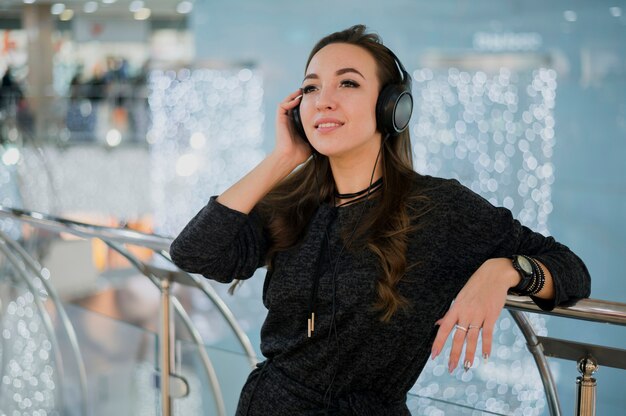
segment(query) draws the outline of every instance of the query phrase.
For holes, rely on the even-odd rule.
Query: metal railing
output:
[[[529,298],[509,296],[505,305],[527,341],[527,346],[534,358],[543,383],[551,416],[558,416],[562,413],[555,384],[546,357],[557,357],[576,361],[582,376],[577,379],[577,392],[576,415],[587,416],[595,415],[595,379],[591,376],[601,364],[626,370],[626,350],[537,336],[522,311],[581,320],[626,326],[626,304],[592,299],[583,299],[566,306],[558,306],[549,312],[542,310]],[[173,299],[166,289],[173,280],[198,287],[216,306],[232,328],[252,365],[256,364],[256,356],[247,337],[238,325],[233,315],[211,286],[205,280],[174,268],[170,270],[144,264],[132,256],[120,244],[129,244],[149,248],[171,262],[168,251],[172,240],[167,237],[123,229],[88,224],[35,212],[0,206],[0,216],[8,217],[31,224],[35,227],[57,232],[68,232],[81,237],[101,239],[128,259],[133,265],[154,282],[160,281],[163,299],[162,304],[164,313],[163,326],[162,354],[162,366],[168,367],[172,335],[169,331],[169,302]],[[170,415],[170,405],[169,378],[167,383],[161,383],[163,403],[162,415]],[[186,316],[184,321],[196,343],[202,342]],[[174,303],[176,310],[183,316],[181,305]],[[205,362],[210,379],[211,366]],[[219,394],[219,389],[214,390],[214,394]],[[218,409],[220,415],[223,410]]]
[[[594,416],[596,407],[595,399],[596,395],[596,380],[592,376],[597,370],[600,364],[611,367],[626,370],[626,350],[547,337],[537,336],[522,311],[544,314],[572,319],[626,326],[626,304],[592,299],[581,299],[570,305],[555,307],[552,311],[548,312],[541,309],[528,298],[509,296],[507,300],[506,306],[525,338],[527,346],[535,361],[543,383],[551,415],[560,416],[562,413],[554,381],[547,362],[546,357],[560,358],[575,361],[578,369],[581,374],[576,380],[577,394],[575,412],[575,416]]]
[[[218,415],[225,416],[226,412],[219,381],[204,347],[200,334],[180,303],[171,292],[171,283],[176,283],[198,287],[213,303],[232,329],[242,347],[251,367],[257,363],[257,357],[247,336],[240,327],[232,313],[208,282],[178,269],[171,261],[168,251],[171,240],[161,236],[142,233],[135,231],[87,224],[36,212],[29,212],[17,209],[0,207],[0,216],[10,217],[30,224],[37,228],[58,232],[63,232],[86,238],[96,238],[105,242],[109,247],[123,256],[133,266],[152,281],[161,291],[160,364],[161,415],[166,416],[172,415],[172,399],[186,396],[189,392],[189,386],[184,378],[172,372],[174,359],[173,348],[174,333],[170,310],[172,305],[187,329],[197,347],[212,390]],[[171,264],[171,269],[143,263],[129,252],[122,244],[129,244],[149,248]],[[20,247],[10,237],[3,233],[0,237],[0,249],[19,271],[21,266],[15,255],[4,247]],[[71,339],[75,341],[73,328],[52,286],[46,285],[46,291],[54,301],[63,318],[63,323]],[[79,364],[81,379],[81,391],[83,399],[83,414],[87,414],[85,399],[87,395],[84,366],[77,343],[71,343]],[[37,274],[41,274],[42,267],[23,250],[17,252],[23,263],[29,265]],[[22,276],[25,283],[32,286],[27,276]],[[49,332],[54,336],[51,322]],[[56,341],[54,351],[59,351]],[[44,311],[44,306],[40,305],[39,309]],[[48,315],[44,313],[44,321]]]

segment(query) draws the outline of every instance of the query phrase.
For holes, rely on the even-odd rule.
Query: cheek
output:
[[[315,109],[311,99],[307,100],[304,96],[299,107],[300,111],[301,120],[305,131],[309,130],[310,126],[312,125],[315,114]]]

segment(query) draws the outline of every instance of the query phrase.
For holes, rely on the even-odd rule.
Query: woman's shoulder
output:
[[[412,180],[412,187],[411,196],[420,197],[426,197],[434,201],[439,202],[449,201],[468,193],[472,194],[474,193],[455,179],[449,179],[433,176],[420,174],[415,171]]]

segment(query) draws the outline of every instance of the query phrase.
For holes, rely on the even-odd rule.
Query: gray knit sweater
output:
[[[324,407],[324,392],[331,391],[337,414],[409,414],[404,404],[407,394],[426,363],[437,329],[434,324],[446,311],[456,295],[476,269],[487,259],[522,254],[530,255],[541,261],[552,273],[556,295],[554,301],[534,300],[540,307],[548,310],[561,303],[590,295],[590,278],[584,263],[564,245],[522,226],[507,209],[497,208],[456,181],[415,175],[414,191],[427,197],[416,209],[429,208],[428,213],[418,218],[418,231],[411,234],[406,255],[410,268],[396,289],[411,302],[409,309],[395,314],[390,322],[384,324],[372,307],[377,298],[376,281],[379,276],[378,259],[368,250],[343,252],[336,275],[335,314],[337,335],[328,336],[332,312],[332,266],[343,244],[340,235],[341,227],[352,225],[365,205],[376,204],[376,199],[339,208],[324,203],[318,208],[298,245],[275,255],[273,270],[266,275],[262,297],[268,313],[261,332],[261,349],[264,356],[271,359],[272,369],[260,384],[253,386],[252,380],[260,380],[258,368],[252,373],[243,391],[238,414],[243,414],[241,402],[255,396],[249,414],[293,415],[312,414]],[[247,215],[221,205],[213,198],[187,225],[171,246],[172,260],[183,269],[224,283],[251,277],[256,269],[263,266],[268,240],[262,219],[254,210]],[[319,270],[319,284],[316,297],[316,323],[313,337],[307,338],[307,321],[314,274]],[[315,266],[325,235],[328,229],[330,250],[323,250],[319,269]]]

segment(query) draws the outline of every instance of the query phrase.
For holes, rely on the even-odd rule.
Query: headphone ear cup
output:
[[[407,128],[412,113],[413,103],[412,95],[405,85],[392,84],[384,87],[377,100],[376,111],[377,128],[384,134],[388,134],[392,136],[396,136]]]
[[[291,115],[295,129],[298,134],[301,138],[307,142],[308,142],[308,138],[306,136],[301,118],[300,111],[300,102],[298,105],[291,110]]]

